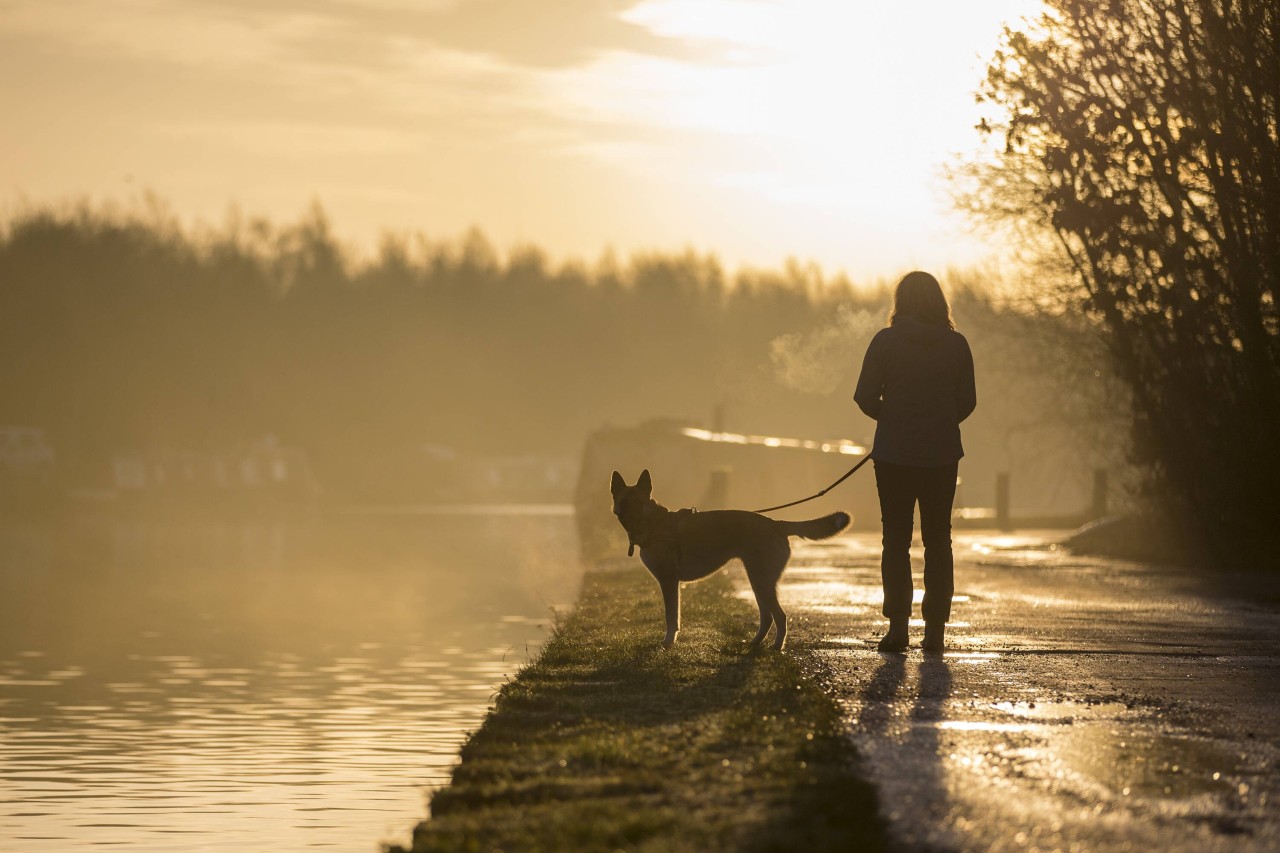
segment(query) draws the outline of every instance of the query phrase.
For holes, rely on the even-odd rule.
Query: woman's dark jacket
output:
[[[977,406],[972,354],[964,335],[945,327],[923,323],[909,317],[898,317],[891,326],[876,333],[865,355],[854,398],[861,410],[877,422],[871,458],[890,463],[915,466],[942,466],[957,462],[963,455],[959,425]]]

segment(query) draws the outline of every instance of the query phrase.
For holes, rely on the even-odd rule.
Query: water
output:
[[[0,525],[0,849],[35,853],[112,846],[133,851],[293,850],[309,847],[375,852],[380,841],[405,841],[412,825],[426,813],[424,793],[446,780],[464,735],[480,723],[495,690],[544,639],[553,608],[572,601],[579,578],[569,515],[561,511],[524,512],[508,507],[500,512],[331,514],[300,520],[222,522],[179,518],[67,518]]]

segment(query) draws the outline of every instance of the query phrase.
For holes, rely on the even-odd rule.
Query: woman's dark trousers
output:
[[[884,590],[883,615],[894,621],[910,619],[912,604],[912,580],[909,550],[912,538],[915,505],[919,504],[924,552],[924,581],[923,616],[926,624],[945,624],[949,617],[954,585],[954,569],[951,539],[951,517],[956,485],[958,464],[936,467],[903,466],[875,460],[874,465],[883,525],[882,554],[882,578]]]

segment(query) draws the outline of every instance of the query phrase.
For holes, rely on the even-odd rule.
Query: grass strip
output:
[[[843,735],[839,708],[822,688],[820,663],[801,642],[782,654],[748,649],[756,618],[754,606],[735,596],[724,572],[684,591],[684,625],[678,645],[662,651],[662,609],[655,582],[641,569],[587,574],[576,610],[558,625],[539,656],[501,689],[492,710],[464,747],[450,784],[431,797],[431,818],[414,829],[412,851],[658,851],[879,850],[884,842],[873,789],[856,775],[856,754]]]

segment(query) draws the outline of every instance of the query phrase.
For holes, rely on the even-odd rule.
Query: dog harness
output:
[[[677,567],[682,564],[682,557],[679,537],[677,533],[677,526],[680,520],[698,512],[697,508],[683,508],[670,513],[664,524],[660,525],[654,536],[645,536],[645,542],[639,542],[630,530],[627,531],[629,540],[628,557],[634,556],[634,548],[638,545],[642,548],[649,547],[666,539],[671,539],[674,547]]]

